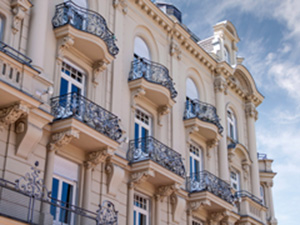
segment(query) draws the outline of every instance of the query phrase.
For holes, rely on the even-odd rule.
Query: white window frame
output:
[[[135,193],[134,196],[133,202],[134,202],[133,210],[133,214],[136,213],[136,217],[133,216],[134,224],[137,225],[143,225],[145,224],[140,224],[138,220],[138,216],[137,216],[139,213],[145,215],[146,219],[146,224],[144,225],[149,225],[150,223],[150,201],[149,197],[143,195],[139,193]],[[135,204],[136,200],[136,198],[140,198],[144,200],[145,201],[145,205],[146,209],[140,207]]]
[[[232,170],[231,172],[230,170],[230,175],[231,187],[236,191],[240,191],[240,173],[236,170]]]
[[[81,89],[81,93],[79,94],[84,95],[85,89],[84,91],[86,77],[85,72],[79,67],[75,65],[69,61],[68,60],[64,60],[62,64],[61,73],[61,78],[65,79],[68,83],[68,89],[67,93],[70,93],[72,89],[72,84]],[[62,71],[64,66],[64,65],[68,65],[73,69],[82,74],[82,82],[80,82],[68,75]],[[61,89],[61,86],[60,87]]]
[[[227,134],[233,141],[237,141],[237,122],[236,117],[233,111],[229,108],[227,110],[227,128],[228,134]],[[231,130],[231,126],[232,128],[232,133]]]
[[[189,158],[190,156],[189,165],[190,163],[189,172],[191,176],[191,173],[197,173],[203,170],[203,152],[201,147],[193,143],[192,142],[189,146]],[[195,165],[195,161],[198,161],[199,165],[199,171],[194,171]],[[191,166],[191,162],[192,160],[192,164]],[[191,170],[192,167],[192,172]],[[198,155],[197,153],[198,151]]]
[[[151,136],[152,134],[152,117],[146,112],[144,111],[139,108],[135,110],[134,128],[134,134],[135,132],[135,124],[138,124],[139,126],[139,137],[137,138],[141,138],[142,131],[142,127],[143,128],[147,130],[148,130],[148,136]],[[138,117],[138,114],[140,114],[140,118],[136,118]],[[147,119],[148,123],[145,122]],[[142,118],[144,118],[144,120],[143,122]]]
[[[4,32],[5,20],[3,16],[2,15],[1,13],[0,16],[0,41],[3,41],[4,39]]]
[[[263,185],[260,185],[260,193],[261,199],[263,204],[265,205],[265,189]]]

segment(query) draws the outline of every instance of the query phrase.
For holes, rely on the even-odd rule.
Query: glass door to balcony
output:
[[[151,136],[151,117],[147,114],[137,109],[135,113],[135,126],[134,130],[135,136],[135,148],[142,148],[140,149],[144,152],[147,152],[147,137],[150,136]]]
[[[191,178],[192,178],[196,181],[200,181],[200,171],[202,171],[202,153],[201,149],[197,146],[192,144],[190,144],[190,174]]]

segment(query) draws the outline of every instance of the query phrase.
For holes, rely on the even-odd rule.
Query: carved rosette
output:
[[[47,147],[49,151],[56,151],[63,147],[64,146],[70,143],[73,138],[79,139],[79,131],[70,129],[72,130],[68,130],[53,134],[51,137],[51,141],[48,143]]]
[[[11,124],[15,123],[21,116],[26,115],[30,112],[29,111],[28,107],[19,103],[17,103],[12,105],[11,105],[0,109],[0,129],[1,129],[6,126],[8,126]]]

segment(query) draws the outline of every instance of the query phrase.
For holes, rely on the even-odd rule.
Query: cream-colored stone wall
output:
[[[234,76],[235,67],[225,65],[213,58],[194,42],[180,25],[172,20],[148,0],[88,1],[89,8],[100,14],[104,17],[109,28],[117,39],[116,43],[120,50],[115,59],[107,60],[105,68],[98,74],[96,83],[94,81],[96,61],[79,51],[82,46],[90,49],[98,45],[93,43],[91,34],[81,34],[87,42],[80,42],[76,34],[57,38],[51,23],[55,10],[55,6],[63,0],[43,0],[43,2],[32,1],[33,6],[26,11],[19,31],[13,34],[11,26],[13,19],[10,1],[0,1],[0,13],[5,16],[5,27],[3,41],[33,59],[32,64],[42,73],[32,78],[38,80],[27,94],[33,100],[27,100],[27,105],[30,109],[25,116],[32,115],[35,109],[44,121],[33,123],[40,128],[40,136],[36,133],[30,137],[37,142],[33,149],[29,149],[27,154],[18,155],[18,141],[21,137],[16,131],[15,120],[0,129],[0,172],[1,178],[13,181],[29,171],[37,160],[48,189],[51,189],[53,162],[53,155],[58,155],[77,164],[79,168],[76,199],[78,205],[96,212],[99,204],[105,200],[112,201],[119,213],[118,220],[120,225],[129,225],[133,209],[132,200],[129,196],[132,191],[147,196],[150,201],[150,224],[191,225],[194,217],[208,224],[230,224],[248,222],[252,224],[263,224],[259,222],[241,218],[237,207],[206,191],[202,196],[191,197],[185,189],[185,182],[179,180],[179,176],[169,177],[164,174],[171,173],[158,165],[133,171],[133,166],[125,159],[129,144],[125,140],[134,139],[134,114],[136,107],[150,113],[153,122],[152,136],[181,154],[188,176],[189,166],[189,143],[195,143],[203,149],[203,169],[219,177],[222,170],[237,170],[240,174],[240,188],[251,193],[264,178],[253,180],[253,160],[249,155],[249,140],[256,133],[250,133],[248,115],[245,110],[248,99],[247,92],[244,96],[228,83],[229,76]],[[49,110],[50,96],[42,97],[36,96],[36,90],[45,91],[52,85],[54,90],[53,96],[59,96],[61,66],[62,60],[67,60],[83,69],[86,75],[85,96],[92,101],[118,116],[124,133],[120,144],[113,142],[105,142],[103,137],[95,137],[83,124],[71,127],[64,125],[55,127]],[[219,146],[220,136],[213,145],[202,136],[185,127],[183,119],[186,97],[186,79],[190,78],[195,82],[200,96],[199,100],[217,107],[218,98],[215,89],[216,75],[223,76],[225,83],[224,100],[222,109],[224,114],[229,106],[235,114],[237,122],[238,140],[237,146],[233,151],[228,150],[228,157],[220,158],[220,150],[226,150],[230,140],[225,137],[227,145]],[[134,37],[140,37],[148,44],[151,54],[151,60],[165,66],[173,80],[178,95],[173,106],[169,106],[169,113],[161,116],[157,103],[151,101],[144,96],[135,97],[137,93],[129,89],[128,78],[133,58]],[[97,140],[100,147],[96,147],[91,151],[100,151],[104,158],[96,162],[89,160],[88,145],[81,149],[77,144],[90,145],[87,140]],[[41,18],[47,23],[38,25],[45,33],[35,35],[32,24],[37,24],[36,18]],[[253,85],[253,100],[255,107],[261,103],[262,98]],[[162,193],[158,189],[176,183],[176,188]],[[232,65],[236,64],[236,48],[230,50]],[[223,42],[229,49],[233,40],[225,36]],[[85,184],[89,168],[91,172],[90,185]],[[268,217],[275,221],[274,212],[268,211]],[[269,187],[267,205],[272,204]],[[59,141],[53,139],[55,134],[61,135]],[[67,42],[66,37],[72,39],[75,43]],[[262,206],[260,213],[265,213],[266,208]],[[18,96],[20,90],[16,89],[14,96]],[[0,101],[0,111],[5,104]],[[78,128],[78,135],[71,133]],[[255,145],[251,145],[252,151],[256,151]],[[220,33],[215,31],[214,35],[219,37]],[[172,52],[173,44],[178,47]],[[261,161],[258,168],[262,169],[263,165]],[[223,179],[230,181],[229,175]],[[225,131],[227,122],[223,121]],[[0,91],[8,96],[9,92]],[[16,98],[10,102],[17,102]],[[23,119],[23,115],[16,119]],[[229,165],[223,169],[222,165]],[[90,199],[86,206],[86,199]],[[110,152],[107,156],[105,150]]]

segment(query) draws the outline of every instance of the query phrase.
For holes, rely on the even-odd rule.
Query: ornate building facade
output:
[[[52,0],[1,0],[0,5],[0,207],[0,224],[59,224],[182,225],[244,225],[277,224],[272,197],[273,178],[276,174],[272,170],[272,160],[265,155],[257,153],[255,126],[257,115],[256,107],[262,103],[264,97],[258,90],[250,73],[243,64],[243,59],[237,56],[237,44],[240,40],[234,25],[226,20],[215,25],[213,35],[202,41],[182,23],[180,11],[172,5],[144,0],[78,0],[74,1]]]

